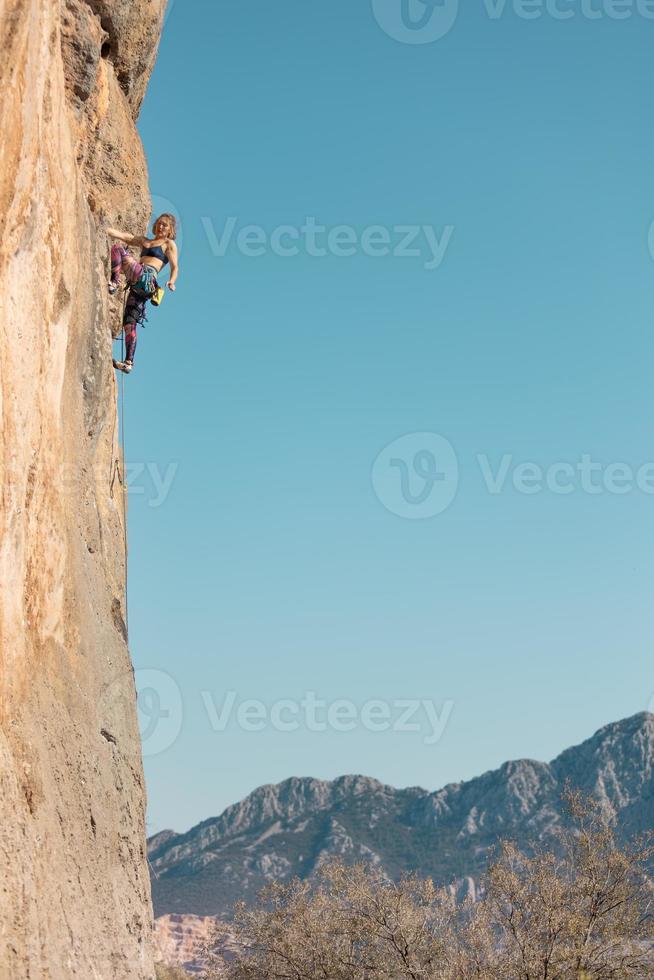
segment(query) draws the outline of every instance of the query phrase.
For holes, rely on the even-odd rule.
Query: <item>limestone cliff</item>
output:
[[[146,165],[135,122],[156,53],[166,0],[0,0],[0,129],[3,135],[0,162],[0,462],[2,491],[0,569],[0,862],[0,974],[4,980],[92,980],[152,980],[150,896],[144,842],[144,789],[132,671],[125,631],[122,463],[117,439],[116,388],[110,357],[112,311],[107,295],[107,223],[144,231],[149,208]]]

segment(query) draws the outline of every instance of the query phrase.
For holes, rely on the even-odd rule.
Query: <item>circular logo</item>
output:
[[[654,222],[653,220],[649,227],[648,234],[648,246],[650,255],[653,260],[654,258]]]
[[[455,24],[458,14],[459,0],[372,0],[373,13],[379,25],[388,36],[400,42],[408,44],[426,44],[435,42],[445,36]]]
[[[393,514],[408,519],[428,519],[445,511],[454,500],[458,486],[458,461],[451,443],[441,435],[428,432],[408,434],[396,440],[382,450],[373,465],[371,477],[374,490],[381,503]]]
[[[140,669],[135,672],[135,679],[137,691],[137,709],[142,745],[143,757],[150,757],[161,753],[174,744],[182,728],[183,716],[183,704],[180,690],[175,680],[167,673],[157,669]]]

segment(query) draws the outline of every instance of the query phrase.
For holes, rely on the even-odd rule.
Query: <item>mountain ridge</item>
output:
[[[280,783],[263,785],[216,817],[208,818],[182,835],[166,829],[148,841],[153,874],[153,893],[156,915],[175,912],[226,916],[235,899],[253,900],[259,888],[272,879],[311,878],[326,859],[337,854],[347,860],[367,860],[380,865],[394,878],[413,869],[443,884],[467,882],[468,889],[482,871],[490,848],[504,835],[520,841],[548,841],[565,818],[560,798],[566,782],[596,797],[606,813],[630,833],[654,826],[654,715],[644,712],[602,727],[589,739],[560,753],[549,763],[531,759],[511,760],[472,779],[449,784],[432,792],[416,786],[399,790],[370,777],[348,774],[329,781],[293,776]]]

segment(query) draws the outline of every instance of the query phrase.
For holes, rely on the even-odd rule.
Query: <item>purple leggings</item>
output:
[[[125,357],[127,361],[133,362],[137,341],[137,324],[142,323],[145,318],[145,309],[146,299],[136,294],[130,289],[127,296],[123,321],[123,327],[125,339]],[[121,270],[130,286],[139,280],[143,272],[143,265],[137,261],[123,245],[115,243],[111,249],[111,281],[116,285]]]

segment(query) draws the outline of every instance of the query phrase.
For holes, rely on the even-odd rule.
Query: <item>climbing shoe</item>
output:
[[[114,295],[116,292],[118,288],[118,284],[111,281],[109,281],[108,284],[108,291],[110,295]]]
[[[114,368],[128,374],[131,372],[133,366],[131,361],[124,361],[124,362],[113,359],[113,364]]]

